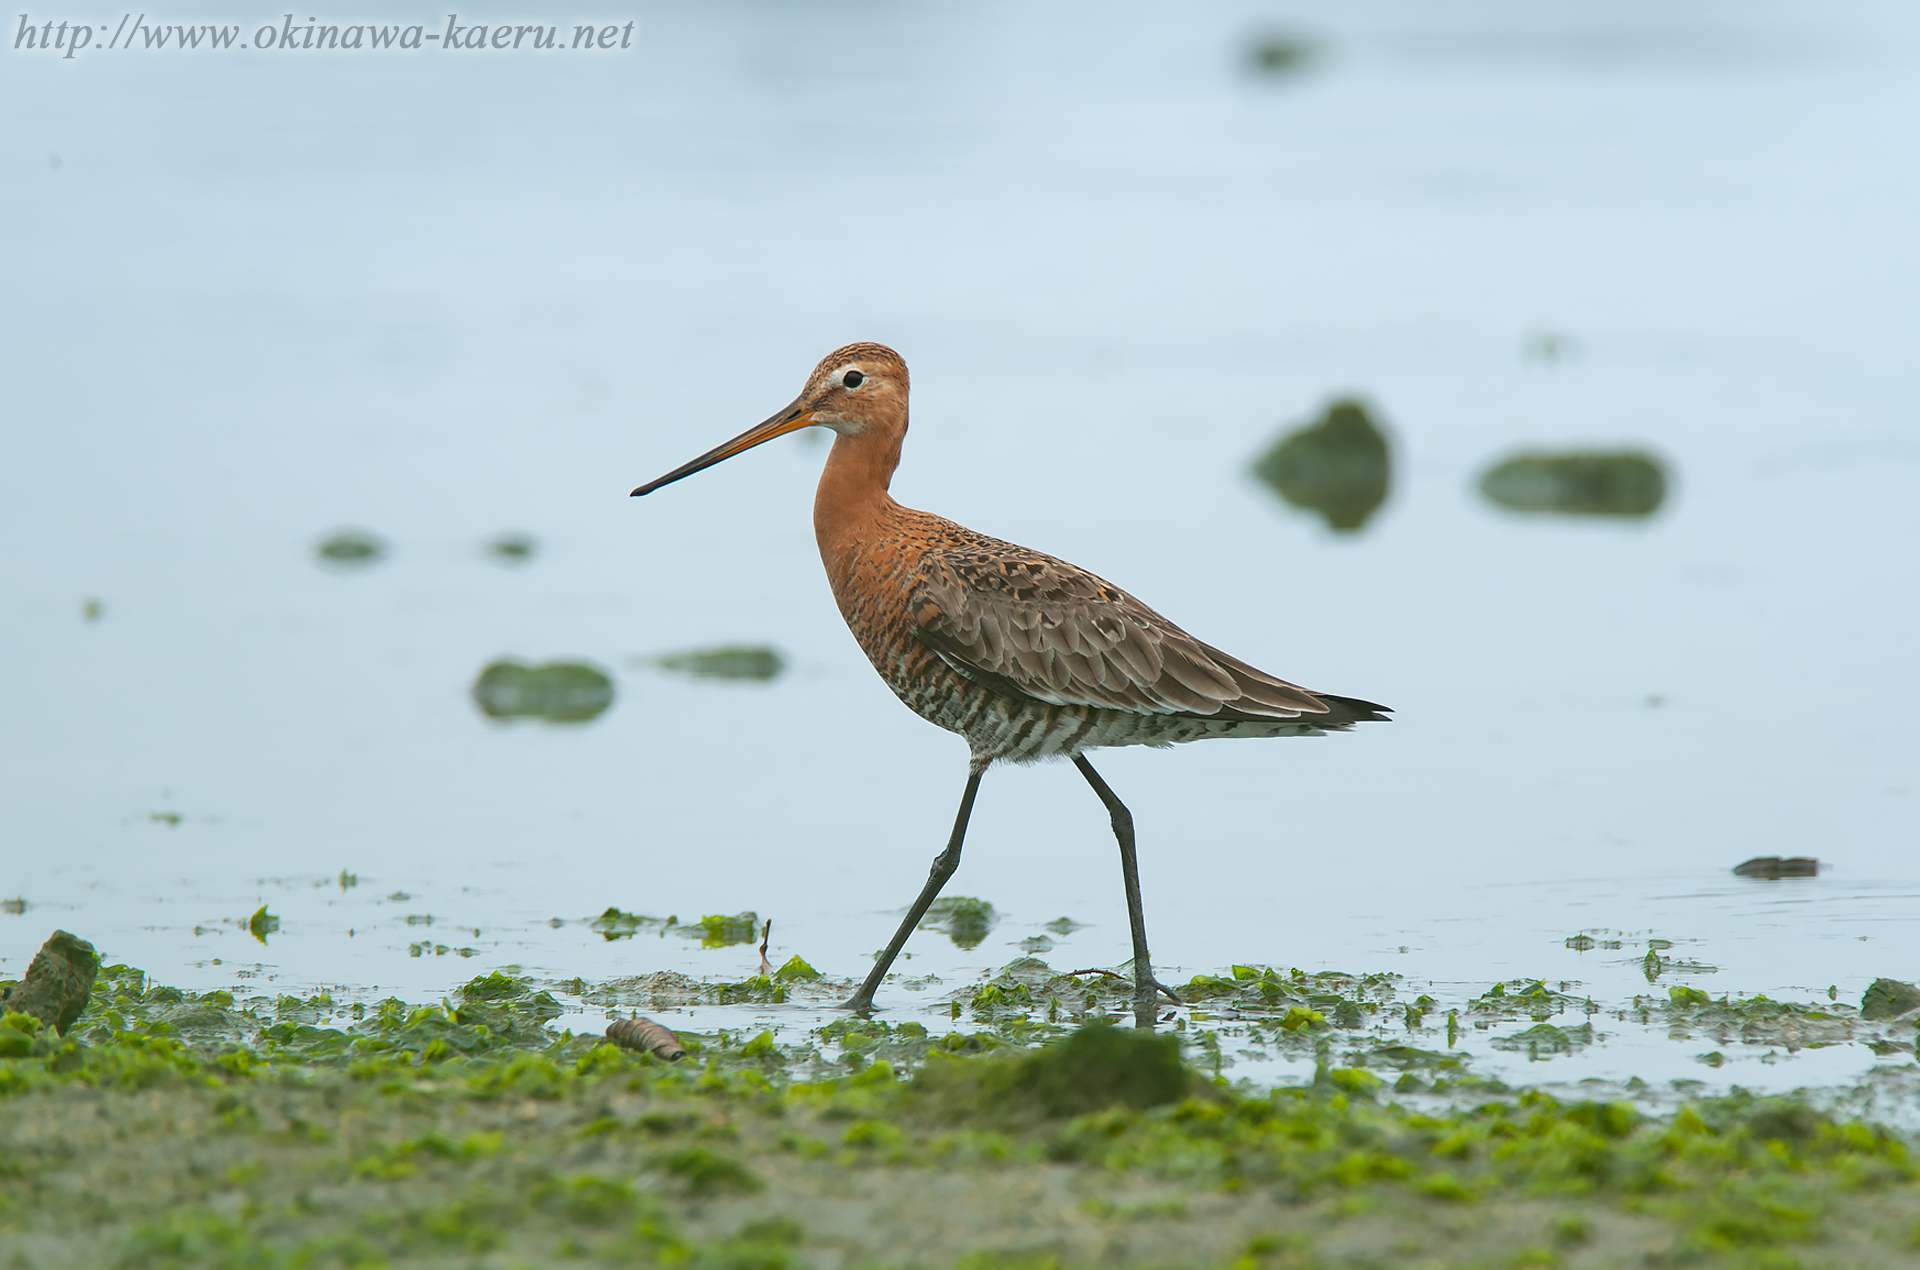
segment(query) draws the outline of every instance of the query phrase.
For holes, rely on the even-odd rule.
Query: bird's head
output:
[[[632,491],[633,496],[644,495],[782,435],[810,426],[825,427],[846,438],[878,431],[897,443],[907,429],[909,381],[906,364],[891,348],[875,343],[853,343],[832,352],[817,365],[799,396],[792,403],[753,428],[667,474]]]

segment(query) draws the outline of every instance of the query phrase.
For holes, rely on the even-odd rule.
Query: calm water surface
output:
[[[606,942],[583,923],[608,906],[680,920],[749,910],[774,921],[773,952],[857,976],[920,883],[961,792],[965,748],[898,706],[846,634],[820,575],[808,512],[824,444],[785,440],[637,503],[625,492],[767,415],[830,347],[873,338],[900,348],[915,372],[915,426],[894,491],[903,501],[1085,564],[1239,657],[1310,686],[1390,703],[1398,721],[1340,737],[1109,753],[1099,766],[1136,813],[1155,955],[1181,976],[1241,962],[1396,973],[1448,1000],[1518,975],[1570,982],[1607,1004],[1644,992],[1647,940],[1709,968],[1660,980],[1803,1000],[1920,974],[1915,547],[1920,538],[1920,166],[1920,17],[1900,3],[1299,5],[606,6],[641,37],[620,56],[6,56],[0,80],[0,562],[9,673],[0,679],[0,893],[0,974],[14,974],[56,925],[171,983],[434,997],[497,965],[592,980],[659,969],[742,978],[753,954],[664,935]],[[881,1003],[927,1015],[1063,915],[1087,924],[1041,955],[1063,970],[1126,958],[1125,914],[1104,814],[1068,767],[990,772],[954,892],[990,900],[1002,922],[976,949],[923,934],[900,969],[943,982]],[[1248,474],[1277,436],[1355,393],[1385,422],[1395,464],[1388,503],[1358,534],[1333,534]],[[1517,448],[1648,450],[1673,481],[1662,509],[1640,519],[1516,516],[1480,499],[1479,473]],[[589,660],[615,676],[617,703],[589,725],[488,722],[467,694],[482,666],[502,657]],[[1855,1045],[1776,1064],[1744,1052],[1713,1073],[1670,1044],[1627,1037],[1555,1064],[1556,1074],[1696,1076],[1763,1086],[1847,1078],[1875,1060]],[[779,647],[791,669],[769,685],[688,680],[645,664],[663,652],[737,642]],[[377,531],[391,555],[362,569],[321,568],[314,544],[345,525]],[[1765,884],[1729,873],[1750,855],[1818,855],[1821,877]],[[1265,75],[1247,50],[1273,31],[1313,46],[1303,66]],[[510,530],[539,544],[517,568],[482,550]],[[264,903],[281,923],[263,946],[243,924]],[[671,1022],[751,1023],[746,1008]]]

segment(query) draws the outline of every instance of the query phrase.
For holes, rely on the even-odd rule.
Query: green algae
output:
[[[589,922],[589,927],[600,934],[609,942],[630,938],[643,931],[652,930],[664,930],[668,925],[677,923],[623,911],[615,906],[609,906],[603,913]]]
[[[530,666],[510,659],[490,663],[476,679],[471,689],[472,699],[484,715],[495,720],[537,719],[550,723],[583,723],[597,718],[613,704],[615,692],[612,680],[597,667],[581,662],[556,662]]]
[[[961,949],[970,950],[978,946],[997,925],[999,916],[992,904],[974,897],[950,896],[937,899],[932,903],[919,924],[919,929],[943,931]]]
[[[1697,989],[1678,987],[1670,989],[1666,998],[1636,997],[1624,1015],[1646,1022],[1663,1022],[1671,1039],[1708,1039],[1723,1047],[1738,1043],[1792,1052],[1847,1042],[1862,1034],[1862,1011],[1843,1003],[1799,1003],[1775,1001],[1762,995],[1739,997],[1729,993],[1717,999]]]
[[[1668,479],[1661,461],[1641,451],[1610,452],[1524,452],[1510,456],[1484,473],[1478,485],[1483,496],[1495,505],[1517,512],[1630,517],[1647,517],[1659,509],[1666,495]]]
[[[336,569],[356,569],[379,563],[390,552],[387,543],[377,535],[364,530],[345,529],[334,532],[318,542],[315,547],[316,556],[323,565]]]
[[[1905,1263],[1920,1214],[1920,1176],[1906,1136],[1796,1099],[1733,1095],[1689,1100],[1666,1111],[1468,1081],[1459,1056],[1352,1035],[1361,1063],[1337,1052],[1339,1001],[1376,1027],[1441,1013],[1430,996],[1405,1000],[1395,978],[1239,965],[1188,985],[1218,1023],[1229,1010],[1263,1011],[1259,1031],[1296,1038],[1320,1056],[1310,1084],[1266,1090],[1208,1075],[1221,1038],[1214,1026],[1152,1035],[1106,1023],[1103,1004],[1123,1005],[1131,985],[1102,975],[1059,975],[1025,958],[992,979],[974,1031],[939,1035],[918,1022],[841,1018],[788,1042],[769,1032],[682,1035],[690,1056],[676,1065],[549,1028],[562,1006],[525,976],[502,970],[473,979],[436,1005],[336,1000],[326,993],[245,999],[153,985],[129,966],[105,967],[94,999],[65,1038],[21,1015],[0,1023],[0,1238],[18,1264],[34,1266],[587,1265],[775,1266],[1146,1265],[1220,1266],[1701,1265],[1895,1266]],[[1810,1007],[1692,992],[1638,1006],[1668,1023],[1806,1018]],[[1469,1025],[1580,1001],[1542,980],[1505,980],[1454,1011]],[[1296,1011],[1322,1020],[1279,1028]]]
[[[1391,458],[1388,440],[1363,403],[1351,398],[1331,401],[1319,419],[1282,437],[1255,462],[1252,472],[1290,506],[1320,514],[1329,529],[1343,533],[1360,531],[1388,497]]]
[[[729,915],[707,915],[695,922],[682,924],[676,915],[663,919],[624,911],[615,906],[611,906],[586,924],[608,941],[627,939],[646,932],[663,935],[668,932],[690,939],[698,939],[704,948],[721,948],[753,943],[762,936],[761,919],[752,911]]]
[[[988,1061],[934,1063],[923,1069],[913,1091],[923,1099],[944,1101],[957,1116],[1032,1111],[1054,1118],[1119,1108],[1143,1110],[1176,1102],[1194,1090],[1194,1078],[1181,1057],[1179,1038],[1116,1027],[1100,1019],[1039,1050],[999,1055]],[[951,1058],[953,1051],[932,1051]]]
[[[692,924],[675,928],[675,933],[688,938],[698,938],[703,948],[719,948],[754,943],[760,936],[760,920],[755,912],[748,911],[732,915],[709,915]]]
[[[1594,1043],[1596,1034],[1591,1024],[1563,1027],[1548,1023],[1539,1023],[1524,1031],[1509,1036],[1492,1038],[1489,1042],[1491,1048],[1507,1052],[1524,1053],[1530,1061],[1539,1062],[1556,1056],[1572,1054]]]
[[[267,944],[269,935],[278,932],[280,925],[280,918],[269,913],[267,906],[263,905],[248,918],[245,925],[250,934],[263,945]]]
[[[509,565],[523,565],[531,562],[538,550],[538,543],[530,534],[510,532],[493,537],[485,545],[485,551],[497,562]]]
[[[1246,51],[1249,64],[1257,73],[1266,76],[1286,76],[1298,73],[1312,64],[1319,56],[1318,46],[1309,39],[1299,35],[1279,33],[1268,33],[1251,40]]]
[[[729,1191],[751,1193],[764,1189],[764,1184],[740,1159],[695,1144],[663,1155],[658,1162],[661,1171],[679,1182],[690,1196],[706,1196]]]
[[[773,977],[780,982],[792,982],[802,980],[816,980],[822,977],[821,973],[799,956],[794,954],[789,960],[776,970]]]
[[[651,658],[650,665],[693,678],[757,682],[771,682],[785,672],[786,662],[778,651],[770,647],[740,645],[688,651]]]

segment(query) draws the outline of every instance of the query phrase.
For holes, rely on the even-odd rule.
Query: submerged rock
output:
[[[1283,437],[1254,463],[1253,473],[1292,506],[1320,514],[1334,532],[1359,531],[1384,502],[1389,491],[1391,459],[1387,439],[1361,402],[1349,398],[1333,401],[1318,420]]]
[[[487,666],[472,686],[471,693],[478,708],[491,719],[538,718],[551,723],[573,723],[593,720],[610,708],[615,694],[612,680],[596,666],[577,662],[557,662],[534,666],[503,659]]]
[[[1661,462],[1640,450],[1612,452],[1525,452],[1508,457],[1481,476],[1479,490],[1492,503],[1514,511],[1639,517],[1651,515],[1663,504],[1668,480]]]
[[[1767,856],[1752,858],[1736,866],[1732,871],[1737,876],[1774,880],[1791,877],[1815,877],[1819,871],[1819,862],[1816,858]]]
[[[92,944],[64,931],[55,931],[34,956],[23,979],[0,992],[0,1012],[32,1016],[63,1035],[85,1009],[101,966],[100,957]]]
[[[1884,978],[1875,980],[1862,997],[1861,1018],[1868,1020],[1892,1019],[1916,1010],[1920,1010],[1920,989],[1911,984]]]

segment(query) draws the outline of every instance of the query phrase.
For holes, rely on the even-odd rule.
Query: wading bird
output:
[[[1158,746],[1210,738],[1315,735],[1385,718],[1386,706],[1300,689],[1201,642],[1118,587],[1065,561],[984,535],[897,502],[887,493],[908,427],[909,374],[902,358],[884,345],[856,342],[821,360],[795,401],[757,426],[631,493],[644,495],[786,433],[817,425],[837,434],[818,485],[813,516],[818,545],[840,613],[879,674],[904,703],[928,721],[965,737],[971,749],[968,777],[950,838],[895,936],[844,1008],[865,1012],[893,961],[959,863],[964,836],[982,776],[992,763],[1069,757],[1106,807],[1120,851],[1134,957],[1136,1021],[1151,1027],[1159,993],[1179,999],[1154,979],[1145,931],[1131,814],[1085,757],[1089,749],[1140,744]]]

